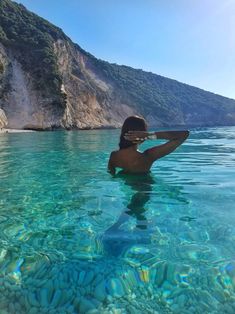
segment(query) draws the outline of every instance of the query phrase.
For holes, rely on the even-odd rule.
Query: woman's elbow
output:
[[[187,129],[186,131],[181,131],[181,133],[179,139],[181,142],[185,141],[188,137],[190,133]]]
[[[187,139],[190,133],[187,129],[185,132],[184,130],[185,134],[185,139]]]

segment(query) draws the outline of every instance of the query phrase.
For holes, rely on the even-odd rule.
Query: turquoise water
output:
[[[235,313],[235,127],[195,129],[186,142],[172,154],[156,162],[150,174],[143,176],[118,175],[113,178],[106,171],[109,152],[117,148],[119,130],[107,130],[54,132],[0,135],[0,313],[189,313]],[[145,149],[156,142],[150,141],[143,144],[140,149]]]

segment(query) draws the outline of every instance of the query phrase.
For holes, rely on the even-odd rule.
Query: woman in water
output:
[[[147,131],[147,125],[144,119],[140,117],[136,116],[129,116],[124,122],[122,127],[119,145],[119,150],[112,152],[109,159],[108,168],[109,172],[114,175],[116,171],[116,167],[122,168],[124,173],[148,173],[155,160],[159,159],[172,152],[186,140],[189,135],[189,131],[172,131],[150,132]],[[138,145],[149,139],[164,139],[169,141],[161,145],[158,145],[148,149],[143,152],[138,151]]]
[[[108,170],[111,174],[115,175],[116,167],[121,168],[123,170],[116,175],[124,180],[124,184],[130,186],[134,193],[129,200],[117,221],[105,231],[103,241],[106,248],[110,254],[117,256],[124,250],[126,246],[131,245],[130,241],[131,232],[126,239],[123,239],[123,231],[119,229],[123,224],[129,220],[130,216],[136,219],[136,231],[149,229],[148,228],[149,223],[145,214],[147,210],[145,206],[150,199],[150,196],[152,192],[152,185],[155,181],[149,172],[152,165],[156,160],[172,152],[187,139],[190,131],[178,131],[148,132],[146,123],[143,118],[136,116],[129,116],[124,122],[122,127],[119,145],[119,150],[112,152],[109,159]],[[138,145],[148,139],[164,139],[169,141],[167,143],[153,147],[142,152],[138,151]],[[140,239],[134,237],[134,241],[149,241],[149,237],[147,234],[147,238]],[[114,240],[117,239],[117,244]]]

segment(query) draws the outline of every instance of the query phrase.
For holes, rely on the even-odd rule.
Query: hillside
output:
[[[144,116],[152,127],[183,125],[200,126],[235,125],[235,101],[152,73],[102,61],[96,58],[71,41],[60,29],[29,11],[22,5],[17,4],[9,0],[0,0],[0,108],[4,110],[9,123],[9,127],[18,128],[50,129],[61,128],[83,128],[119,127],[127,115],[138,114]]]

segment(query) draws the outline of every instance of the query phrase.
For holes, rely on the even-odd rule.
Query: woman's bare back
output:
[[[137,150],[137,144],[134,144],[141,138],[146,136],[146,132],[136,131],[130,131],[126,136],[133,144],[133,146],[115,151],[111,153],[108,165],[108,169],[111,174],[115,174],[115,168],[117,167],[122,168],[124,172],[135,173],[145,173],[149,171],[154,161],[163,157],[174,151],[174,150],[184,142],[189,135],[189,131],[177,131],[159,132],[155,132],[156,137],[159,139],[165,139],[169,141],[161,145],[155,146],[146,150],[142,153]]]
[[[122,149],[111,153],[110,162],[113,167],[117,167],[122,168],[124,172],[135,173],[144,173],[149,172],[150,169],[152,164],[151,160],[148,157],[145,153],[142,153],[138,151],[128,148],[126,149]]]

